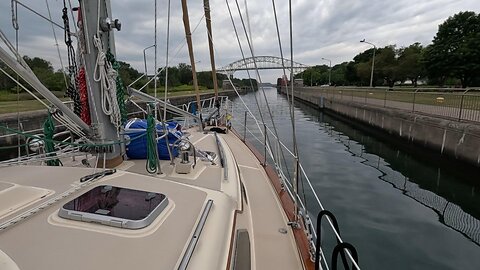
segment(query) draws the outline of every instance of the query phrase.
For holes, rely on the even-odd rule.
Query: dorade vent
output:
[[[59,211],[59,216],[63,218],[79,221],[97,223],[109,226],[130,229],[140,229],[149,226],[160,214],[168,204],[168,199],[164,194],[107,185],[95,187],[64,205]]]

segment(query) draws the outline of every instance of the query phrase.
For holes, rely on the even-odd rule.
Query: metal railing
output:
[[[289,162],[282,158],[285,156],[280,151],[285,150],[287,157],[291,158],[292,164],[295,156],[292,150],[281,141],[267,125],[260,123],[252,113],[248,111],[244,113],[234,111],[232,107],[232,113],[239,116],[243,114],[245,118],[241,120],[237,120],[233,117],[233,121],[238,128],[237,131],[243,131],[243,140],[246,141],[250,135],[256,143],[261,146],[265,156],[264,163],[272,163],[278,174],[282,182],[283,186],[293,201],[298,200],[299,213],[303,219],[304,229],[310,242],[313,261],[315,250],[315,242],[318,236],[315,229],[304,200],[300,194],[294,194],[294,184],[287,175],[285,165]],[[302,164],[300,162],[299,167],[300,178],[304,180],[303,185],[312,193],[319,208],[322,211],[326,210],[324,206],[321,202]],[[334,222],[328,215],[326,218],[328,225],[332,231],[338,244],[345,243],[336,227]],[[322,265],[324,269],[330,269],[322,247],[320,245],[319,255],[321,259],[318,263]],[[345,253],[354,269],[361,269],[350,252],[345,249]],[[247,125],[248,119],[252,119],[257,129],[251,130]]]
[[[410,89],[406,90],[401,88],[383,88],[337,87],[329,87],[325,88],[302,88],[298,94],[300,95],[304,94],[309,95],[315,92],[319,92],[323,97],[333,100],[337,100],[348,101],[388,108],[398,109],[461,121],[465,121],[480,122],[480,89],[469,88],[465,89],[425,88]]]

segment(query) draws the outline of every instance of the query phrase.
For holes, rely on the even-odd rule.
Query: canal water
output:
[[[457,170],[455,165],[438,165],[433,162],[426,162],[416,157],[415,153],[405,151],[353,128],[347,123],[297,102],[295,106],[295,120],[297,132],[297,139],[301,162],[325,208],[333,212],[337,218],[343,239],[357,247],[361,269],[480,269],[480,178],[477,171]],[[275,88],[266,88],[265,93],[273,115],[280,138],[291,148],[292,142],[292,130],[286,97],[277,93]],[[266,119],[268,115],[262,92],[258,91],[241,96],[256,117],[260,118],[254,95],[261,102],[260,108]],[[234,110],[237,116],[232,123],[243,135],[244,110],[241,100],[237,97],[234,101]],[[247,139],[263,149],[253,135],[261,141],[263,140],[252,118],[247,118],[247,127],[252,130],[252,134],[248,134]],[[315,219],[319,209],[311,192],[306,191],[305,196],[310,214]],[[330,259],[334,238],[330,232],[324,233],[326,257]],[[293,164],[292,159],[287,157],[289,164]],[[269,128],[273,125],[267,121]]]

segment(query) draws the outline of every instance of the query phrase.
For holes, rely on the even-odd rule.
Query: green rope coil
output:
[[[121,120],[123,124],[127,119],[127,112],[125,104],[125,89],[122,78],[121,77],[119,72],[120,70],[120,65],[116,60],[113,54],[108,49],[107,54],[107,59],[111,64],[113,69],[117,72],[116,83],[116,88],[117,92],[116,95],[119,108],[121,116]]]
[[[146,168],[147,172],[152,174],[157,172],[159,164],[158,159],[157,145],[156,138],[156,133],[155,120],[154,116],[150,113],[147,117],[147,128],[146,132],[147,148],[147,155]]]
[[[47,154],[47,156],[52,157],[56,156],[55,150],[55,146],[53,142],[53,138],[55,129],[53,118],[50,112],[49,112],[46,120],[43,125],[44,138],[45,146],[45,151]],[[60,160],[57,158],[55,159],[47,160],[46,162],[48,166],[58,166],[63,165]]]

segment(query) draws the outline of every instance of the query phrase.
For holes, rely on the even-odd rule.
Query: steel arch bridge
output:
[[[257,56],[255,57],[251,57],[235,61],[219,69],[219,71],[228,75],[233,75],[236,71],[249,70],[255,70],[255,62],[259,70],[266,70],[283,69],[282,62],[282,58],[273,56]],[[293,73],[298,73],[304,71],[311,66],[306,65],[293,61]],[[290,71],[292,61],[288,59],[283,59],[285,69]]]

